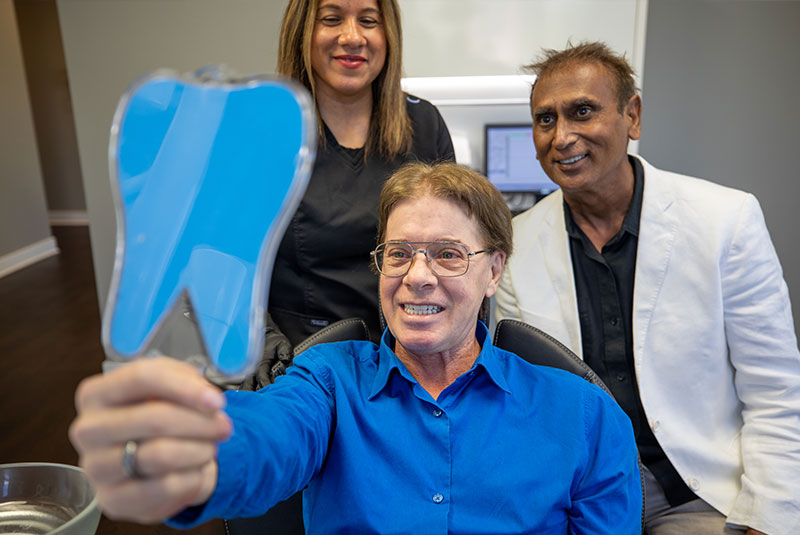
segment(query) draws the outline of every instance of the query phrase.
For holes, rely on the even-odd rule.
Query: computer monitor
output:
[[[543,196],[559,187],[545,174],[535,156],[535,151],[532,138],[532,129],[531,124],[486,124],[485,129],[485,151],[486,173],[487,178],[503,193],[532,193],[539,197]]]

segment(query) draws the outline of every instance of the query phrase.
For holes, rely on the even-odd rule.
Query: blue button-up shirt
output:
[[[318,345],[297,358],[285,377],[259,392],[229,392],[227,411],[234,423],[233,437],[220,445],[218,483],[215,491],[206,505],[189,509],[171,520],[174,526],[191,526],[214,517],[256,516],[304,487],[304,520],[308,533],[455,534],[481,533],[596,534],[639,534],[642,497],[635,442],[628,417],[604,391],[565,371],[531,365],[515,355],[493,347],[483,323],[475,331],[482,348],[473,366],[435,399],[419,384],[391,349],[395,342],[387,330],[379,347],[366,341]]]

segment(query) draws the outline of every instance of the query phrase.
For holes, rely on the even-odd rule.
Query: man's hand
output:
[[[766,534],[760,531],[756,530],[752,528],[749,528],[746,533],[746,535],[766,535]]]
[[[213,492],[217,480],[216,443],[229,437],[232,431],[232,423],[223,410],[225,402],[223,395],[190,365],[167,358],[134,361],[106,375],[87,378],[79,386],[76,393],[77,418],[70,427],[70,439],[80,456],[80,463],[96,491],[99,504],[108,517],[148,523],[157,523],[191,505],[205,503]],[[123,460],[127,454],[129,463],[126,469]]]

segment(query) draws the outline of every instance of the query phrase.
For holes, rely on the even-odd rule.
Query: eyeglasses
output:
[[[465,274],[469,267],[470,257],[493,250],[485,249],[479,251],[471,252],[461,243],[445,241],[427,242],[412,242],[390,241],[381,244],[371,253],[378,271],[382,274],[389,277],[401,277],[407,274],[417,253],[423,253],[430,268],[435,275],[442,277],[457,277]],[[425,246],[416,250],[414,246]]]

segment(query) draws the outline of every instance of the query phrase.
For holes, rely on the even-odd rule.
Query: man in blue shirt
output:
[[[228,394],[227,410],[236,427],[229,441],[220,445],[217,489],[204,506],[190,509],[174,519],[173,525],[192,525],[219,516],[255,516],[310,483],[304,494],[305,526],[310,533],[470,533],[563,533],[567,523],[583,528],[582,533],[599,533],[601,527],[617,526],[617,533],[639,533],[640,498],[633,490],[640,484],[635,455],[631,449],[629,425],[611,398],[600,389],[567,372],[530,365],[517,356],[492,346],[485,326],[479,323],[475,333],[482,348],[473,366],[433,400],[390,348],[395,342],[390,332],[385,333],[380,348],[368,342],[350,342],[314,347],[298,358],[286,377],[261,393],[235,392]]]
[[[255,516],[304,487],[304,517],[307,533],[444,533],[641,534],[641,488],[636,449],[629,420],[613,400],[599,388],[567,372],[534,366],[492,345],[486,326],[476,320],[482,300],[494,294],[511,246],[510,215],[501,195],[480,175],[455,164],[404,166],[385,184],[379,209],[379,241],[373,256],[380,279],[381,304],[388,326],[379,346],[363,341],[316,346],[297,358],[285,377],[259,392],[228,392],[223,400],[186,365],[164,359],[133,363],[105,376],[84,381],[76,397],[79,415],[70,433],[107,516],[154,522],[172,515],[171,525],[188,527],[215,517]]]

